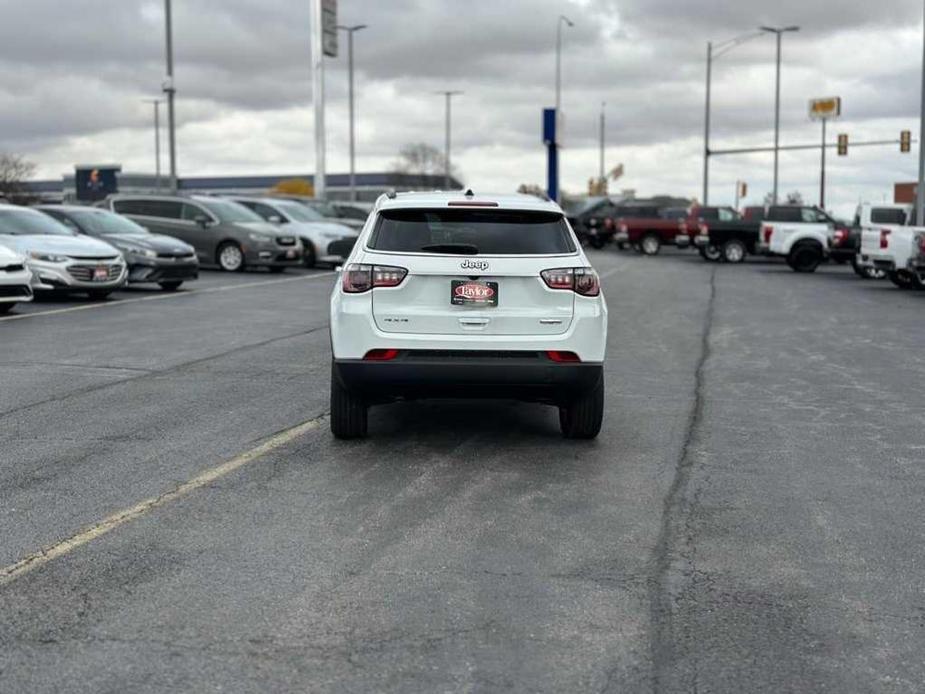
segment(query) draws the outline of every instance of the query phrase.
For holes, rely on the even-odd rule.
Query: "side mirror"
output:
[[[279,225],[283,224],[283,220],[281,216],[277,215],[272,215],[267,218],[267,221],[273,224]]]
[[[195,223],[202,228],[206,228],[211,225],[211,220],[208,216],[204,215],[197,215],[194,219]]]

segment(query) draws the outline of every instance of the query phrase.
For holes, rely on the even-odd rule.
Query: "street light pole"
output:
[[[783,33],[799,31],[799,26],[793,26],[780,28],[768,27],[764,26],[760,29],[765,32],[776,34],[776,79],[775,102],[775,120],[774,153],[773,198],[773,203],[777,204],[778,200],[779,180],[779,144],[780,122],[780,102],[781,80],[781,55],[782,37]]]
[[[460,95],[464,92],[457,90],[440,91],[435,93],[445,95],[445,167],[444,190],[450,190],[451,168],[451,100],[453,96]]]
[[[920,123],[919,156],[919,170],[916,199],[916,224],[921,226],[925,217],[925,52],[923,53],[922,87],[921,100]],[[925,46],[925,37],[923,37],[923,46]]]
[[[703,206],[707,205],[709,201],[709,160],[711,155],[710,146],[711,120],[712,72],[713,61],[741,44],[764,35],[764,32],[753,32],[748,34],[744,34],[716,44],[712,42],[707,42],[706,96],[705,101],[703,185]]]
[[[355,32],[364,29],[367,25],[344,26],[338,25],[338,29],[346,32],[348,39],[348,71],[349,93],[349,174],[350,198],[353,202],[357,200],[355,173],[355,108],[354,85],[354,69],[353,36]]]
[[[163,86],[163,90],[167,97],[169,154],[170,177],[169,184],[171,193],[176,193],[178,188],[176,156],[175,121],[175,95],[176,91],[174,85],[172,25],[172,13],[171,0],[165,0],[166,46],[166,58],[167,80]]]
[[[161,167],[160,144],[160,125],[159,108],[163,101],[162,99],[145,99],[145,103],[153,104],[154,110],[155,153],[155,173],[156,189],[161,190]]]
[[[600,141],[599,164],[599,181],[602,188],[605,178],[605,114],[606,102],[602,102],[600,116]]]
[[[574,27],[574,23],[564,15],[559,15],[557,22],[556,47],[555,101],[556,135],[556,147],[558,150],[558,143],[561,136],[560,127],[562,122],[561,113],[561,59],[562,37],[562,27],[563,23],[570,27]],[[556,166],[556,194],[561,197],[559,182],[559,175],[560,167]]]

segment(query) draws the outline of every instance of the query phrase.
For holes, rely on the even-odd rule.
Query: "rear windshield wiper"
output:
[[[468,244],[460,243],[458,244],[450,243],[444,244],[433,244],[422,246],[420,251],[448,254],[475,255],[479,253],[478,247],[472,244]]]

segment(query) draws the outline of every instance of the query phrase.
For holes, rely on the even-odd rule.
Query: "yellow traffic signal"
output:
[[[848,153],[848,134],[839,134],[838,137],[837,152],[839,156],[846,156]]]
[[[907,153],[911,151],[911,131],[907,130],[902,130],[900,136],[900,151],[903,153]]]

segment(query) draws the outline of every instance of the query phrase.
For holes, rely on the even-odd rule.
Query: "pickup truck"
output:
[[[858,253],[859,263],[863,266],[868,264],[877,270],[884,272],[893,284],[902,289],[925,289],[925,227],[915,225],[915,216],[911,205],[879,205],[861,204],[858,208],[855,222],[860,229],[860,248]]]
[[[625,214],[616,220],[616,234],[613,240],[620,246],[630,245],[646,255],[657,255],[663,245],[674,245],[681,248],[689,246],[689,239],[685,214],[687,210],[680,208],[648,207],[638,207],[626,206],[623,210]]]
[[[740,227],[743,219],[733,207],[699,206],[694,205],[689,209],[686,221],[686,225],[690,244],[696,247],[703,258],[710,261],[715,261],[723,259],[723,249],[729,235],[725,233],[726,229]],[[711,229],[717,229],[716,240],[711,242],[707,237]],[[744,251],[741,258],[730,262],[740,262],[744,257]],[[757,224],[755,228],[754,236],[757,240]],[[698,239],[701,233],[705,234],[703,239]],[[734,250],[730,255],[734,257]]]
[[[566,217],[581,242],[585,242],[595,248],[601,248],[612,240],[616,230],[613,220],[618,214],[618,203],[607,197],[594,197],[586,200],[578,206],[569,210]]]
[[[760,232],[756,250],[761,253],[784,257],[789,267],[794,271],[804,273],[814,272],[823,261],[830,255],[837,230],[847,231],[846,226],[836,221],[824,211],[815,207],[799,206],[772,206],[760,226]]]

